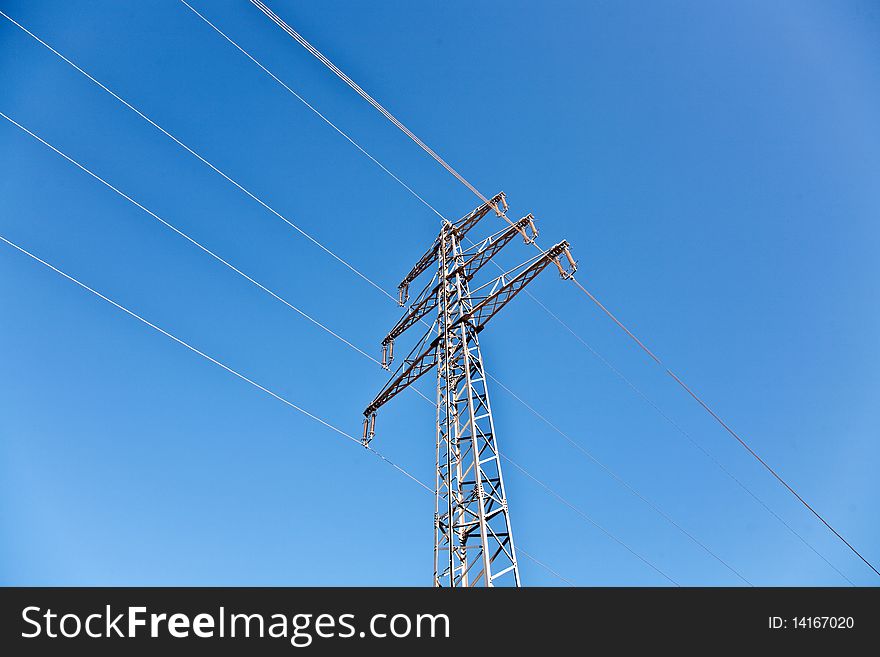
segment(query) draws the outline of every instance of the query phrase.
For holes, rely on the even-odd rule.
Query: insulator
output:
[[[560,277],[566,281],[570,276],[569,272],[564,268],[561,262],[561,255],[554,258],[553,262],[556,266],[559,272]]]
[[[563,267],[558,258],[554,261],[559,271],[561,279],[568,280],[573,278],[577,270],[577,262],[568,257],[570,268],[567,270]]]
[[[399,288],[399,294],[398,305],[402,307],[405,305],[409,297],[408,291],[409,289],[409,284],[404,282]]]
[[[497,203],[493,200],[489,201],[489,204],[494,210],[499,218],[503,214],[507,212],[508,206],[505,195],[502,191],[498,196],[499,201]]]
[[[369,442],[368,434],[369,418],[365,416],[364,420],[363,429],[362,443],[365,447],[368,446]]]
[[[563,278],[569,278],[573,277],[578,267],[577,262],[573,258],[568,248],[566,246],[564,253],[568,261],[569,265],[569,270]]]
[[[389,342],[388,347],[388,365],[389,365],[393,362],[394,356],[394,342],[393,340]]]
[[[520,231],[523,236],[525,243],[529,245],[534,243],[538,236],[538,232],[533,215],[530,213],[520,221],[520,222],[527,220],[524,226]]]
[[[381,368],[388,370],[388,348],[386,344],[382,344],[382,355]]]

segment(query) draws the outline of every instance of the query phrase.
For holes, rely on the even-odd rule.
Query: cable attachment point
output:
[[[372,413],[366,417],[365,415],[363,429],[362,443],[365,448],[368,447],[375,434],[375,429],[376,413]]]
[[[518,221],[517,225],[521,226],[520,231],[526,245],[530,245],[534,244],[539,234],[539,232],[536,226],[534,216],[530,213]]]
[[[488,201],[489,204],[496,213],[496,215],[500,217],[504,215],[508,211],[509,207],[507,202],[505,193],[502,191],[496,196],[497,202],[493,202],[495,199]]]
[[[573,278],[578,268],[578,263],[573,258],[570,252],[568,242],[563,242],[564,246],[563,253],[554,260],[554,262],[559,270],[560,276],[563,280],[569,280]],[[566,258],[568,266],[567,270],[563,265],[561,261],[563,255]]]
[[[400,285],[398,289],[399,295],[398,300],[398,304],[400,307],[404,307],[409,298],[409,284],[405,282]]]
[[[387,342],[383,342],[382,347],[382,358],[381,367],[387,371],[390,365],[393,361],[394,356],[393,352],[394,342],[393,340],[388,340]]]

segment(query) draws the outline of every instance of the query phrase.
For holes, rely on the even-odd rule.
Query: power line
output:
[[[319,241],[295,223],[277,211],[192,149],[125,100],[55,49],[0,10],[0,15],[8,20],[113,97],[198,159],[281,220],[346,267],[358,276],[384,294],[389,295],[384,289],[348,262],[327,248]]]
[[[3,236],[0,234],[0,240],[24,255],[39,263],[142,323],[217,366],[329,429],[335,433],[363,448],[361,441],[357,438],[273,391],[195,347],[75,278]],[[405,469],[372,447],[365,447],[369,452],[433,495],[435,491]],[[573,585],[570,581],[545,564],[520,549],[522,554],[568,585]]]
[[[366,156],[442,219],[445,217],[408,185],[366,150],[349,135],[332,122],[311,104],[218,27],[184,0],[179,1],[268,75],[282,87],[305,105]],[[669,518],[652,503],[644,498],[627,484],[622,482],[659,513],[672,523],[675,527],[735,574],[746,583],[750,582],[701,542]],[[511,395],[530,410],[536,412],[525,401],[496,379],[491,377],[498,383]],[[525,291],[534,301],[538,301],[531,292]],[[500,269],[499,263],[491,262]],[[538,302],[543,309],[548,309]],[[390,293],[385,295],[391,297]]]
[[[518,470],[574,511],[588,522],[594,526],[607,536],[616,542],[675,586],[680,586],[679,584],[656,566],[616,536],[612,534],[592,518],[563,498],[550,488],[543,482],[528,472],[507,456],[502,454],[502,458],[511,464]]]
[[[199,242],[141,204],[83,165],[5,114],[0,111],[0,116],[55,152],[164,225],[254,285],[360,354],[367,358],[381,368],[381,363],[361,349],[322,323],[309,315],[276,293],[248,275]],[[381,454],[373,450],[376,456],[386,461],[393,467],[400,469],[395,463],[389,460]],[[557,497],[570,507],[575,508],[570,502],[566,501],[555,491],[551,491]],[[404,470],[400,471],[407,476],[412,476]],[[615,541],[623,543],[614,536]],[[580,515],[587,516],[579,510]],[[423,483],[417,480],[423,487]],[[650,565],[656,570],[656,566]]]
[[[481,199],[487,203],[487,199],[472,186],[431,149],[427,146],[365,92],[346,75],[309,44],[297,33],[267,8],[263,3],[252,0],[263,12],[323,62],[336,74],[347,83],[426,151]],[[298,99],[341,135],[440,217],[444,218],[442,214],[396,175],[363,148],[346,133],[333,123],[231,38],[184,0],[179,0],[202,20],[247,57],[279,84]],[[676,528],[685,533],[688,537],[734,572],[739,578],[749,582],[705,546],[673,521],[670,520]],[[619,325],[644,348],[641,342],[621,324]],[[629,488],[641,498],[642,496],[625,484]],[[655,508],[661,515],[666,516],[663,512]],[[536,301],[532,293],[527,293]],[[578,281],[577,286],[582,287]]]
[[[535,415],[560,435],[570,444],[598,466],[615,481],[639,499],[676,529],[741,580],[750,586],[755,586],[750,581],[701,541],[679,524],[658,506],[646,497],[584,447],[542,414],[520,398],[511,390],[491,374],[487,374],[492,380],[520,402]]]
[[[251,283],[299,314],[349,347],[370,360],[377,365],[381,367],[381,363],[361,349],[328,327],[300,309],[282,297],[248,275],[167,221],[119,189],[42,138],[2,112],[0,112],[0,116],[55,152],[62,157],[109,188],[110,189],[188,241],[201,250]],[[410,474],[378,452],[373,451],[378,458],[386,461],[394,468],[398,469],[405,475],[412,478]],[[352,436],[330,425],[328,426],[348,437]],[[560,500],[564,500],[559,494],[552,491]],[[30,256],[31,254],[22,249],[18,249]],[[245,377],[241,377],[250,383],[254,383]],[[269,390],[265,390],[270,394],[277,396]],[[425,486],[421,481],[416,480],[420,485]],[[564,501],[567,505],[572,506],[570,502]],[[298,406],[293,405],[297,410],[301,410]],[[623,543],[614,536],[614,540]],[[651,567],[657,570],[656,566],[651,565]],[[544,564],[537,563],[546,568]],[[186,347],[190,346],[182,342]],[[15,246],[10,241],[10,245]],[[85,288],[91,290],[91,288]]]
[[[605,536],[621,546],[645,564],[676,586],[681,586],[655,564],[637,552],[625,542],[609,530],[601,525],[579,507],[510,458],[507,454],[501,453],[501,458],[507,461],[528,478],[537,484],[558,501],[572,510],[585,521],[601,531]],[[488,377],[555,429],[561,432],[558,428],[527,404],[507,387],[493,376],[487,373]],[[685,532],[687,535],[711,555],[717,559],[741,579],[752,587],[751,583],[696,539]],[[591,458],[620,483],[626,486],[635,493],[634,489],[630,488],[624,481],[616,476],[590,454]],[[434,402],[423,393],[415,387],[410,387],[413,391],[434,407]],[[661,513],[661,516],[678,528],[683,531],[671,518]],[[658,508],[646,499],[636,493],[644,501],[656,511],[660,512]],[[583,451],[588,454],[585,449],[578,447]]]
[[[174,232],[228,268],[323,330],[377,364],[381,366],[380,362],[335,332],[319,321],[256,280],[175,226],[141,204],[83,165],[8,116],[0,110],[0,116],[55,152],[135,206],[149,215]]]
[[[876,568],[868,561],[811,506],[728,425],[670,369],[666,368],[657,356],[652,352],[590,293],[578,281],[574,280],[575,285],[589,296],[607,314],[670,376],[695,400],[766,469],[840,540],[870,568],[879,575]],[[664,414],[615,368],[557,316],[548,310],[552,316],[560,322],[602,362],[619,376],[642,397],[643,397],[719,467],[773,516],[848,582],[853,584],[849,578],[820,553],[764,502],[725,468],[701,446],[693,441],[679,426]],[[533,300],[546,308],[533,294],[526,292]]]
[[[258,0],[251,0],[259,9],[321,61],[332,71],[422,148],[484,202],[489,202],[486,198],[434,151],[431,149],[343,72],[288,25]],[[256,59],[215,25],[183,0],[179,0],[214,30],[251,60],[278,83],[307,106],[363,153],[390,175],[418,199],[443,219],[443,215],[427,202],[411,188],[364,149],[347,134],[340,129]],[[658,363],[659,359],[632,333],[609,312],[610,317]],[[576,279],[574,284],[582,290],[607,313],[608,312]],[[695,539],[678,525],[673,522],[676,527],[683,531],[702,548],[706,551],[706,546]],[[808,506],[824,523],[826,521]],[[527,292],[533,300],[538,301],[531,293]],[[745,579],[739,573],[734,570],[738,577]],[[720,560],[718,556],[710,552],[713,557]],[[722,561],[726,567],[732,570],[730,566]],[[830,529],[838,534],[829,524]],[[854,550],[848,542],[847,546]],[[837,536],[846,542],[842,536]],[[858,552],[855,553],[864,560]],[[795,494],[803,502],[799,495]]]
[[[79,168],[104,184],[118,194],[171,229],[226,266],[247,280],[286,305],[317,326],[378,365],[382,366],[379,361],[332,330],[291,303],[257,281],[188,235],[154,213],[114,186],[31,131],[1,112],[1,116],[69,161]],[[0,15],[5,17],[60,58],[101,88],[163,133],[242,191],[269,209],[274,213],[279,214],[242,186],[177,138],[107,87],[45,42],[1,11]],[[741,575],[688,533],[684,532],[688,537],[730,569],[742,579],[747,582]],[[533,412],[536,412],[520,397],[503,384],[495,379],[505,390]],[[637,492],[636,494],[644,501],[650,505],[681,531],[685,531]],[[387,293],[374,282],[367,279],[373,286],[378,288],[393,300],[393,296]],[[610,474],[633,492],[636,492],[631,487],[609,471]],[[319,244],[321,248],[340,260],[342,260],[323,245]],[[367,278],[346,262],[345,264],[363,278]],[[214,27],[208,20],[193,10],[198,15],[207,23]],[[376,159],[364,151],[360,149],[378,164],[382,166]],[[280,83],[292,93],[296,94],[279,80]],[[302,230],[295,226],[301,233],[305,234]],[[271,76],[276,77],[271,72],[267,71]],[[385,169],[391,176],[395,175]],[[308,103],[297,95],[304,103]],[[317,243],[312,237],[308,238]],[[237,46],[233,41],[229,41]]]
[[[680,378],[667,368],[666,372],[695,400],[732,436],[770,473],[840,540],[870,568],[880,577],[880,572],[843,536],[820,514],[786,481],[761,457],[726,423],[698,396]]]
[[[489,200],[484,196],[462,176],[435,152],[431,149],[404,125],[328,59],[274,13],[263,3],[259,0],[250,1],[286,32],[317,58],[328,68],[388,119],[479,198],[486,204]]]
[[[366,150],[351,137],[290,87],[246,50],[213,23],[184,0],[179,1],[255,64],[281,86],[311,110],[408,191],[417,199],[429,208],[443,220],[444,216],[432,205]],[[369,103],[387,116],[386,111],[358,86],[331,62],[276,16],[269,11],[268,16],[323,62],[329,65],[330,69],[353,87],[359,94],[365,95]],[[731,477],[785,526],[791,531],[814,552],[824,560],[842,576],[849,581],[845,576],[799,534],[792,529],[789,525],[762,501],[716,461],[718,466]],[[579,340],[592,351],[596,353],[584,340],[534,296],[530,291],[526,290],[526,294],[549,314],[559,322]],[[409,131],[395,118],[391,117],[392,122],[402,128],[412,139],[440,162],[445,168],[450,169],[449,165],[432,150],[426,146],[413,134]],[[655,361],[660,362],[625,326],[612,316],[615,322],[649,354]],[[465,181],[461,177],[456,171],[450,171],[458,178],[481,199],[486,202],[485,197]],[[501,384],[508,392],[528,408],[534,412],[532,408],[505,386]],[[268,9],[264,4],[253,2],[265,13]],[[616,371],[605,359],[600,357],[604,363]],[[702,543],[697,542],[703,549],[707,549]],[[494,266],[500,268],[499,264],[493,261]],[[713,557],[720,560],[718,556],[712,553]],[[599,302],[587,292],[594,301]],[[580,283],[576,281],[577,286],[582,287]],[[603,311],[605,306],[599,304]],[[735,572],[739,578],[743,576]],[[390,294],[386,293],[389,297],[393,298]],[[725,567],[731,567],[725,563]]]
[[[277,212],[215,166],[130,104],[86,72],[70,60],[0,10],[0,14],[6,18],[97,85],[162,132],[238,188],[289,224],[332,256],[344,264],[362,278],[366,280],[389,297],[393,299],[391,295],[352,266]],[[181,0],[192,11],[248,57],[287,90],[295,96],[314,112],[367,156],[428,207],[441,217],[440,213],[400,179],[377,160],[328,119],[261,64],[242,48],[203,16],[189,5]],[[319,322],[249,277],[190,238],[184,235],[189,240],[256,285],[281,301],[332,335],[371,360],[378,364],[377,360],[373,358]],[[653,508],[673,525],[701,547],[729,568],[730,567],[701,543],[674,522],[654,505],[640,495],[621,479],[620,482]],[[501,383],[505,390],[533,412],[536,412],[518,396]],[[176,231],[181,232],[163,220],[158,219]],[[122,193],[101,179],[97,178],[119,193]],[[149,213],[153,214],[132,200],[126,196],[131,201]],[[74,162],[89,173],[94,175],[79,164]],[[36,135],[22,128],[37,139]],[[46,144],[61,154],[57,149]],[[615,478],[619,477],[609,472]],[[541,416],[545,421],[550,422]],[[741,578],[743,577],[734,571]]]
[[[282,81],[249,53],[222,31],[183,0],[180,1],[188,7],[205,22],[252,61],[256,64],[265,72],[269,75],[284,88],[291,93],[308,107],[314,111],[328,122],[329,125],[339,132],[349,141],[353,144],[362,152],[396,180],[418,199],[424,203],[442,217],[442,215],[438,212],[410,187],[399,178],[388,170],[387,168],[358,144],[352,138],[342,131],[335,125],[326,120],[326,118],[316,110],[298,94],[292,90],[289,86]],[[796,532],[780,517],[762,501],[758,498],[743,484],[735,478],[716,461],[719,467],[722,467],[722,470],[734,479],[737,484],[742,487],[763,506],[776,518],[791,531],[814,552],[827,562],[831,567],[848,581],[848,578],[835,567],[832,564],[801,536]],[[527,295],[547,312],[556,319],[561,322],[561,320],[556,316],[530,292],[526,291]],[[311,52],[317,56],[323,61],[330,62],[309,44],[305,46]],[[344,80],[350,81],[341,71],[330,63],[330,68]],[[280,19],[273,15],[267,14],[286,31],[288,31],[289,26],[286,26],[283,22],[279,23]],[[534,410],[520,398],[502,384],[505,389],[528,408],[534,412]],[[414,135],[407,130],[403,130],[419,144],[423,146],[423,143]],[[351,81],[352,87],[360,94],[365,94],[361,88]],[[471,187],[465,180],[465,184],[475,192],[477,196],[485,201],[485,197],[477,191],[471,188]],[[301,44],[305,41],[295,32],[290,36],[294,36]],[[710,551],[713,557],[724,563],[726,567],[730,568],[730,566],[724,562],[716,555]],[[577,338],[592,350],[581,337],[575,333]],[[370,104],[376,106],[375,101],[370,97],[367,99]],[[430,154],[439,158],[431,149],[425,147]],[[704,549],[708,549],[705,545],[698,541],[697,544]],[[398,120],[391,118],[396,125],[401,125]],[[448,168],[448,165],[441,159],[441,164],[443,164],[444,168]],[[566,325],[565,325],[568,330],[574,333],[572,329]],[[686,531],[679,527],[686,535],[690,535]],[[377,108],[385,114],[384,108]],[[634,338],[636,337],[627,330],[628,335],[629,334]],[[738,577],[742,578],[742,576],[734,570]],[[452,173],[457,176],[455,177],[460,178],[456,172]],[[498,268],[499,264],[493,262]],[[610,366],[604,359],[602,359],[606,364]],[[261,9],[266,8],[264,4]],[[621,327],[625,329],[621,323]],[[639,342],[640,346],[643,343]]]
[[[177,138],[59,52],[0,10],[0,14],[101,88],[126,106],[241,190],[265,207],[380,290],[384,292],[379,286],[323,246],[297,226],[292,223]],[[297,308],[167,222],[23,126],[0,112],[0,116],[12,123],[170,228],[228,267],[288,306],[359,353],[381,366],[378,361],[316,320]],[[445,218],[437,210],[316,109],[250,55],[187,3],[180,0],[190,9],[308,107],[440,217]],[[191,349],[268,393],[352,439],[353,437],[319,419],[197,350],[84,285],[0,236],[0,239],[87,289]],[[368,448],[375,455],[432,493],[426,485],[376,450]],[[525,556],[567,584],[573,585],[569,580],[525,551],[520,549]],[[566,505],[576,508],[557,493],[542,483],[545,488]],[[619,542],[617,538],[603,529],[608,536]],[[582,516],[587,517],[582,511],[576,509]]]
[[[328,428],[337,434],[361,446],[361,441],[357,438],[260,384],[151,322],[80,281],[3,236],[0,234],[0,240],[25,255],[48,268],[115,307],[205,359],[213,363],[242,380]],[[370,452],[392,466],[429,491],[434,492],[428,486],[376,450],[368,447]]]
[[[2,112],[0,116],[26,133],[110,189],[219,262],[254,285],[302,316],[335,338],[381,367],[381,363],[376,359],[325,325],[251,277],[208,248],[155,213],[62,151]],[[555,491],[550,492],[570,507],[575,508],[571,503],[565,500]],[[587,517],[584,512],[578,511],[582,516]],[[610,534],[617,541],[623,544],[619,539]],[[659,571],[657,567],[651,564],[652,568]],[[389,462],[392,466],[397,467],[394,463]],[[381,458],[385,458],[380,454],[376,453]]]
[[[371,360],[378,365],[382,365],[378,361],[359,348],[275,293],[264,286],[243,272],[215,253],[172,225],[90,170],[6,115],[0,112],[1,116],[69,161],[82,170],[101,182],[109,188],[177,233],[214,258],[258,287],[277,299],[345,344]],[[233,184],[276,214],[277,213],[247,190],[170,133],[123,99],[77,65],[0,10],[0,15],[2,15],[37,41],[90,80],[163,133]],[[588,518],[588,516],[542,482],[540,482],[542,486],[566,505],[576,510],[582,517]],[[386,461],[395,468],[401,468],[377,452],[375,452],[378,457]],[[600,527],[607,535],[632,551],[627,545]],[[318,243],[295,225],[294,227],[314,242]],[[406,187],[404,183],[391,172],[385,169],[387,173],[393,176]],[[344,263],[351,269],[363,277],[365,277],[348,264]],[[382,166],[377,160],[361,149],[366,154],[378,164]],[[522,471],[535,481],[539,481],[524,470]],[[192,10],[210,25],[215,27],[194,10]],[[662,573],[659,569],[646,561],[652,568]],[[331,123],[340,133],[347,137],[344,133]],[[401,470],[405,475],[410,476],[406,471]],[[284,86],[292,93],[296,94],[285,85]],[[302,98],[297,95],[298,98],[308,105]],[[512,393],[508,387],[504,386],[507,391]],[[321,114],[309,106],[323,118]],[[426,203],[433,211],[433,207]],[[336,255],[325,248],[332,255]],[[424,200],[416,194],[417,198]],[[522,400],[514,394],[517,399]],[[520,470],[521,466],[516,465]],[[434,210],[440,216],[438,211]],[[374,286],[378,287],[374,282]],[[278,80],[283,85],[284,83]]]
[[[2,117],[64,158],[163,224],[236,273],[298,313],[317,326],[376,364],[382,366],[380,362],[352,343],[245,273],[230,263],[129,196],[92,171],[8,116],[0,112]],[[5,14],[0,10],[0,15],[4,16],[18,27],[113,97],[219,174],[232,184],[275,214],[281,216],[265,203],[176,137],[73,62],[41,39]],[[336,130],[345,136],[363,152],[408,189],[413,191],[340,130]],[[351,265],[344,263],[391,299],[396,301],[393,296],[384,291],[378,284],[367,278]],[[329,249],[309,236],[295,225],[294,227],[338,260],[344,262]],[[508,387],[501,384],[504,389],[521,403],[534,412],[532,408],[520,397],[511,391]],[[309,104],[278,79],[282,85],[308,105]],[[207,19],[190,7],[200,17],[207,23],[214,27]],[[563,499],[557,492],[551,491],[555,497]],[[277,80],[273,74],[260,65],[265,70]],[[319,116],[324,117],[309,105]],[[232,43],[238,47],[232,40],[226,37]],[[568,502],[563,500],[569,506],[573,506]],[[689,538],[694,539],[685,532]],[[681,529],[673,522],[674,526]],[[287,223],[291,223],[282,217]],[[223,34],[215,27],[214,29]],[[657,570],[654,565],[650,566]],[[706,548],[698,542],[701,547]],[[246,55],[251,56],[242,50]],[[434,208],[426,203],[429,207]]]
[[[629,389],[646,403],[662,418],[667,422],[689,443],[699,451],[723,473],[745,492],[795,537],[852,586],[856,585],[838,568],[747,486],[731,472],[710,452],[698,442],[627,377],[592,346],[587,342],[563,320],[538,299],[526,291],[531,296],[533,300],[545,309],[549,316],[556,320],[561,326],[569,332],[601,363],[626,384]]]
[[[277,83],[296,98],[317,116],[339,134],[343,137],[387,174],[406,189],[414,197],[442,219],[446,219],[437,209],[400,178],[367,151],[347,133],[340,128],[325,115],[279,78],[218,27],[184,0],[179,0],[198,17],[261,69]]]
[[[848,548],[876,574],[880,577],[880,571],[869,561],[784,479],[762,458],[701,398],[673,372],[629,329],[572,275],[571,281],[622,330],[686,392],[730,435],[799,501],[808,510]],[[490,201],[441,157],[406,127],[392,114],[272,11],[260,0],[250,0],[253,4],[355,91],[359,95],[382,114],[460,182],[485,203]],[[504,212],[498,210],[499,215],[511,223]],[[533,241],[535,248],[541,249],[537,242]]]
[[[523,555],[571,587],[575,587],[575,584],[560,574],[548,565],[534,557],[528,552],[522,548],[521,543],[518,547],[518,553]]]

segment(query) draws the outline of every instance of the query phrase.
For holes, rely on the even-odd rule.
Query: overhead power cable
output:
[[[380,362],[335,332],[325,325],[272,290],[262,284],[211,250],[122,191],[30,130],[0,111],[0,116],[68,161],[165,226],[228,268],[326,332],[377,364],[381,366]]]
[[[218,366],[242,380],[285,404],[359,446],[363,446],[361,441],[357,438],[282,396],[265,387],[236,370],[209,355],[118,303],[15,243],[0,234],[0,240],[25,255],[48,268],[151,328],[205,359]],[[417,478],[373,448],[366,448],[374,455],[387,463],[431,493],[434,491]]]
[[[375,287],[384,294],[391,296],[380,286],[340,256],[328,249],[319,241],[295,223],[266,203],[166,130],[73,62],[37,36],[0,10],[0,16],[4,17],[106,92],[198,159],[300,234],[369,284]]]
[[[485,203],[490,201],[435,152],[430,148],[387,110],[321,53],[300,35],[275,14],[260,0],[250,0],[253,4],[324,64],[328,68],[375,108],[464,185]]]
[[[592,518],[560,496],[543,482],[538,479],[528,472],[507,456],[502,453],[502,458],[523,474],[532,480],[564,504],[569,507],[588,522],[598,529],[609,538],[616,542],[637,558],[675,586],[681,586],[674,580],[644,557],[635,551],[627,544],[609,532]]]
[[[442,219],[445,218],[439,211],[412,188],[367,151],[347,133],[340,128],[324,114],[279,78],[218,27],[184,0],[179,1],[217,33],[243,54],[276,82],[340,135],[344,138],[388,175],[407,190],[410,194]]]
[[[677,522],[653,502],[641,493],[584,447],[542,414],[493,376],[487,373],[488,377],[521,403],[529,410],[562,437],[571,445],[595,464],[606,474],[649,507],[663,519],[746,584],[753,587],[753,583],[701,541]],[[520,468],[515,463],[515,467]]]
[[[185,348],[229,373],[313,420],[360,447],[364,447],[359,439],[268,388],[204,352],[113,300],[3,236],[0,234],[0,240],[6,244],[106,302]],[[368,446],[367,451],[418,485],[430,494],[434,495],[434,490],[415,476],[389,458],[375,449]],[[568,585],[573,586],[572,582],[521,548],[519,552]]]
[[[880,577],[880,571],[864,556],[807,501],[699,396],[678,376],[670,369],[622,322],[573,276],[569,280],[583,293],[656,363],[765,469],[854,554],[876,574]],[[249,0],[261,11],[378,111],[482,201],[487,204],[488,199],[440,156],[413,133],[384,107],[278,16],[260,0]],[[510,223],[510,219],[498,208],[499,214]],[[532,244],[540,250],[538,243],[533,240]]]
[[[795,537],[853,587],[855,583],[808,541],[745,484],[731,472],[708,450],[698,442],[627,377],[592,346],[587,342],[563,320],[538,299],[533,297],[536,303],[543,307],[552,318],[559,322],[561,326],[569,332],[601,363],[622,381],[633,393],[639,397],[663,419],[668,423],[689,443],[701,453],[724,474]],[[538,414],[538,416],[555,429],[555,427],[549,420]]]
[[[573,587],[577,586],[573,582],[562,575],[545,563],[539,560],[522,548],[521,542],[518,542],[516,549],[518,554],[522,554],[548,572],[563,582],[569,587]]]

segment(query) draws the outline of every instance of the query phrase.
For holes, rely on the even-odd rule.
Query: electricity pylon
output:
[[[466,248],[463,243],[468,232],[493,209],[499,216],[508,209],[503,192],[455,222],[444,221],[437,239],[399,285],[399,305],[404,306],[409,298],[409,286],[434,265],[434,275],[383,341],[383,365],[387,370],[393,358],[394,341],[417,322],[429,325],[425,317],[434,312],[434,321],[364,413],[363,445],[373,440],[377,410],[435,366],[437,370],[436,473],[435,504],[434,585],[452,587],[481,585],[496,586],[496,582],[521,585],[499,455],[478,334],[495,314],[550,264],[555,264],[563,278],[569,278],[577,267],[564,240],[536,257],[472,290],[470,284],[482,267],[520,234],[529,245],[538,237],[532,214]]]

